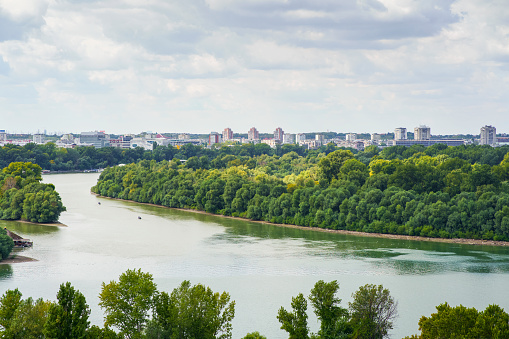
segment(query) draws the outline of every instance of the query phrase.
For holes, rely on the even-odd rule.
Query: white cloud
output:
[[[18,112],[4,128],[18,129],[17,125],[29,123],[32,129],[42,129],[31,115],[43,112],[47,122],[59,130],[77,130],[93,124],[96,118],[102,125],[91,129],[110,129],[114,132],[135,131],[140,128],[155,130],[167,125],[167,130],[206,132],[229,124],[233,129],[246,130],[253,125],[262,130],[272,130],[279,124],[286,130],[324,130],[336,125],[338,130],[359,131],[389,131],[397,125],[425,123],[431,124],[434,132],[476,132],[486,115],[478,115],[479,110],[489,110],[494,123],[502,131],[509,129],[506,116],[509,105],[505,92],[509,78],[509,8],[503,0],[437,0],[423,1],[407,0],[289,1],[249,0],[165,1],[161,0],[31,1],[0,0],[0,61],[0,100],[5,112]],[[145,113],[152,118],[142,120]],[[149,127],[151,119],[157,127]]]

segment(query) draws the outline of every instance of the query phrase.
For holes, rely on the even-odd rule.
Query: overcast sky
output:
[[[385,133],[401,126],[411,130],[421,124],[430,125],[432,134],[478,133],[483,125],[494,125],[499,133],[509,131],[509,5],[506,0],[170,0],[0,0],[0,128],[12,132],[75,132],[101,130],[112,133],[137,133],[142,131],[208,133],[229,127],[244,134],[253,126],[262,132],[271,132],[278,126],[291,133],[321,131]]]

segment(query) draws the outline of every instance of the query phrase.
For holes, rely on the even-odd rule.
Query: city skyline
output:
[[[289,131],[320,131],[324,129],[368,133],[393,131],[396,124],[411,128],[421,125],[433,126],[435,134],[478,134],[479,126],[494,125],[502,132],[509,130],[509,98],[506,93],[509,76],[509,37],[505,33],[509,28],[509,11],[504,1],[454,0],[418,2],[405,0],[373,0],[342,2],[231,0],[129,2],[105,0],[89,1],[10,0],[0,2],[0,112],[5,130],[35,132],[43,129],[77,133],[84,130],[106,130],[112,133],[134,133],[141,130],[190,131],[206,134],[222,120],[235,132],[254,126],[261,131],[271,131],[278,125]]]

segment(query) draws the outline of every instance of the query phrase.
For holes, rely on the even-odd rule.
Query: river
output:
[[[390,338],[401,338],[418,332],[418,320],[423,315],[430,315],[440,303],[461,304],[481,310],[493,302],[508,310],[509,248],[424,242],[350,236],[281,227],[107,199],[94,196],[90,192],[98,177],[98,173],[45,175],[43,180],[56,186],[67,209],[59,219],[69,227],[41,226],[0,220],[0,225],[34,241],[34,247],[20,253],[38,261],[0,266],[0,292],[18,287],[23,295],[54,300],[60,284],[69,281],[84,294],[92,310],[91,323],[103,326],[103,313],[98,305],[101,283],[115,280],[128,269],[138,268],[152,274],[159,290],[170,292],[184,280],[209,286],[215,291],[227,291],[236,302],[236,313],[233,323],[233,338],[240,338],[249,332],[258,331],[269,338],[287,338],[276,317],[280,306],[290,309],[291,297],[303,292],[306,297],[317,280],[337,280],[340,285],[339,295],[345,308],[358,287],[367,283],[380,284],[389,289],[398,302],[399,314]],[[309,325],[312,331],[318,331],[318,321],[310,309]]]

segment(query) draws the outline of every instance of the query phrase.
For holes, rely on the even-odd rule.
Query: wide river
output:
[[[436,243],[350,236],[286,228],[101,198],[90,194],[90,187],[95,184],[99,174],[88,174],[61,174],[44,176],[44,181],[55,185],[67,209],[59,219],[69,227],[42,226],[3,221],[0,224],[34,241],[34,247],[21,253],[38,261],[0,266],[0,292],[18,287],[25,296],[55,300],[60,283],[69,281],[84,294],[92,310],[91,322],[102,326],[103,312],[98,305],[101,283],[115,280],[128,269],[139,268],[152,274],[159,290],[171,291],[184,280],[209,286],[215,291],[227,291],[236,302],[236,313],[233,323],[233,338],[242,338],[247,332],[258,331],[269,338],[287,338],[276,317],[280,306],[290,309],[291,297],[302,292],[306,297],[317,280],[337,280],[340,285],[339,295],[345,308],[358,287],[368,283],[384,285],[398,301],[399,314],[390,338],[400,338],[418,332],[418,321],[421,315],[430,315],[441,302],[482,309],[494,302],[509,311],[509,248]],[[312,331],[317,331],[318,324],[310,309],[309,325]]]

